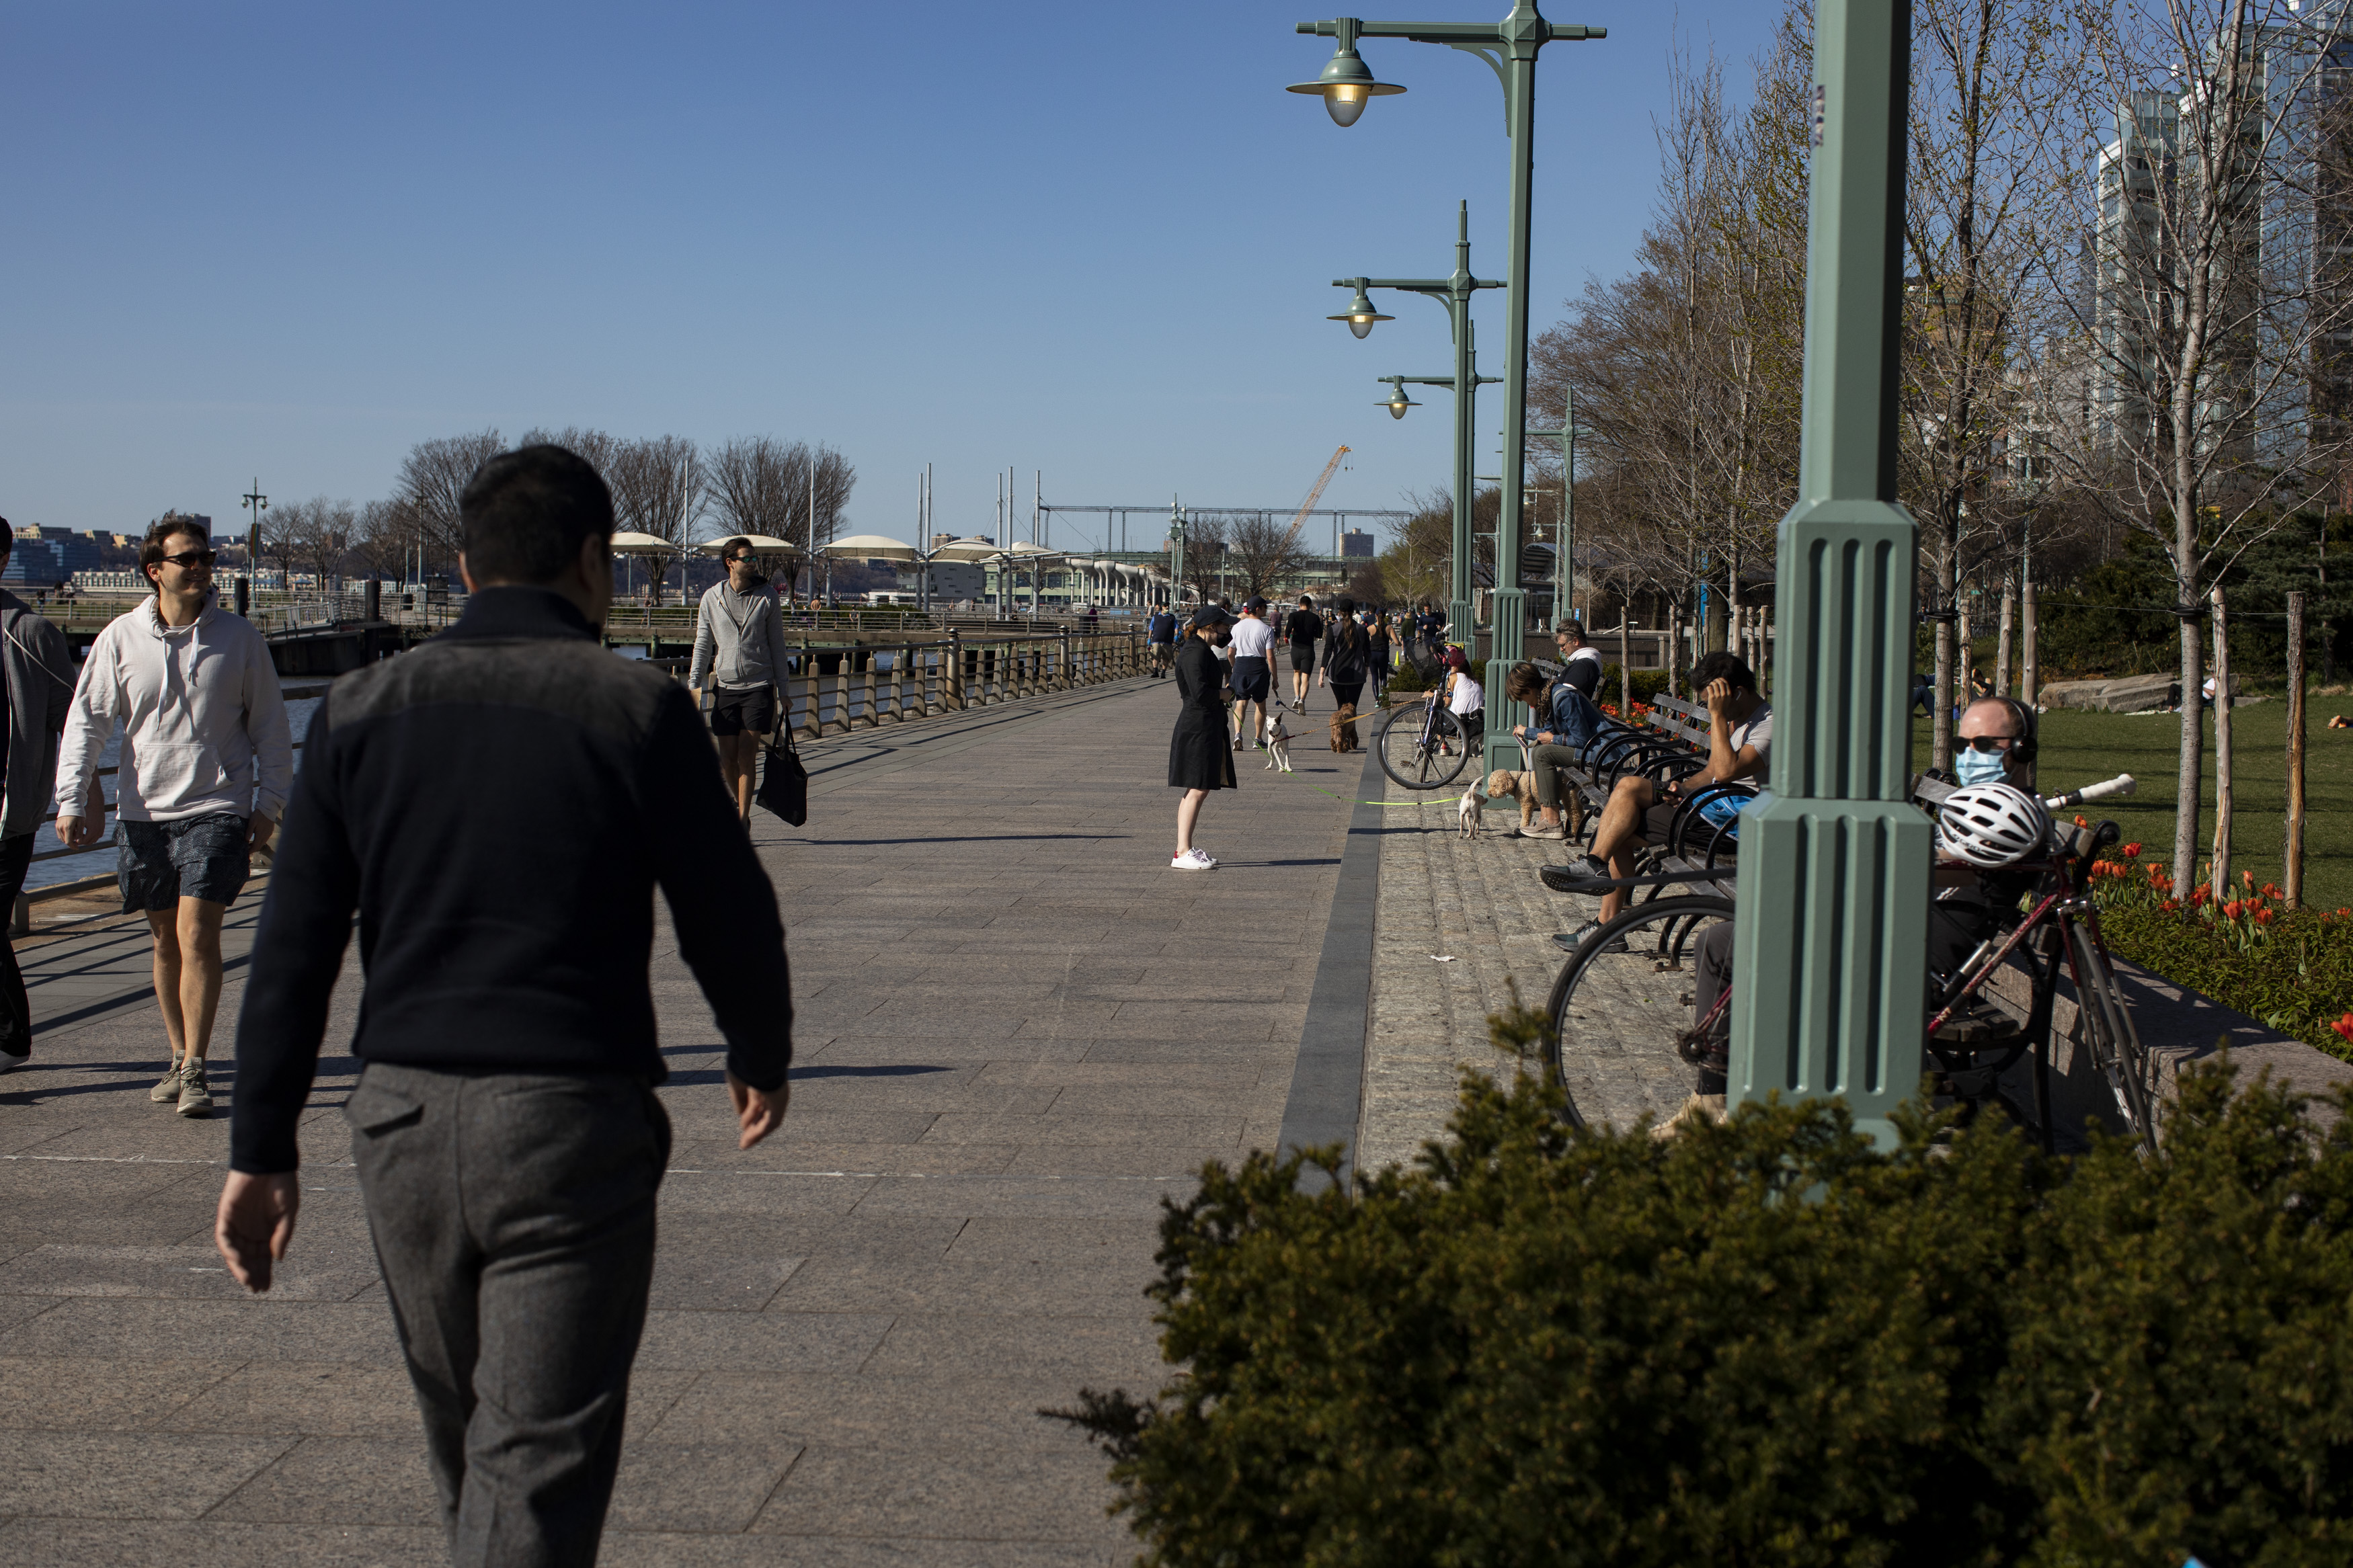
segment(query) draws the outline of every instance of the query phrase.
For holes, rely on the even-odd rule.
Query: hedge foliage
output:
[[[1467,1078],[1449,1134],[1408,1169],[1304,1194],[1301,1158],[1207,1166],[1198,1195],[1165,1213],[1157,1297],[1165,1355],[1182,1370],[1153,1400],[1085,1392],[1076,1419],[1111,1450],[1112,1474],[1151,1564],[2339,1564],[2353,1557],[2353,1121],[2316,1133],[2295,1098],[2261,1083],[2233,1095],[2228,1068],[2188,1074],[2167,1146],[2153,1159],[2105,1137],[2075,1160],[2047,1161],[2010,1130],[1904,1120],[1901,1147],[1879,1154],[1836,1104],[1755,1106],[1670,1140],[1565,1126],[1556,1089]]]

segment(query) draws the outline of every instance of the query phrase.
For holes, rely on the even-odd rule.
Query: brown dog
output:
[[[1531,772],[1499,768],[1489,775],[1484,791],[1490,799],[1511,798],[1517,803],[1519,810],[1519,825],[1524,831],[1528,827],[1538,807]]]
[[[1330,721],[1330,749],[1334,753],[1350,752],[1360,749],[1356,723],[1356,708],[1349,704],[1342,704]]]

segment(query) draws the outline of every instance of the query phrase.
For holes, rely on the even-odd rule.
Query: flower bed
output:
[[[2217,900],[2204,878],[2186,904],[2170,897],[2170,869],[2141,859],[2141,845],[2127,844],[2094,868],[2093,884],[2105,942],[2116,954],[2340,1058],[2353,1060],[2353,910],[2288,910],[2279,888],[2242,873],[2241,897]]]

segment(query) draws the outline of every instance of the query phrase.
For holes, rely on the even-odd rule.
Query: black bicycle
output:
[[[1376,753],[1385,775],[1402,787],[1416,791],[1440,789],[1460,776],[1471,756],[1472,742],[1461,719],[1445,707],[1442,686],[1430,691],[1423,704],[1393,707],[1381,718],[1375,742]]]
[[[2102,938],[2089,881],[2098,853],[2122,837],[2113,821],[2056,829],[2047,855],[2009,868],[2035,883],[2029,908],[1989,937],[1936,990],[1937,1009],[1924,1027],[1924,1067],[1939,1090],[1971,1113],[1996,1107],[2052,1147],[2048,1044],[2062,967],[2072,981],[2076,1012],[2066,1038],[2087,1058],[2113,1095],[2120,1121],[2152,1152],[2159,1133],[2160,1088],[2157,1060],[2139,1038]],[[1650,889],[1650,895],[1588,935],[1563,963],[1548,1000],[1547,1066],[1568,1091],[1572,1121],[1587,1120],[1575,1102],[1579,1086],[1599,1093],[1597,1068],[1608,1058],[1660,1057],[1665,1041],[1683,1068],[1724,1067],[1728,1037],[1728,985],[1704,1016],[1693,1019],[1697,978],[1691,961],[1712,927],[1733,920],[1734,900],[1717,894],[1668,894],[1671,886],[1732,880],[1737,868],[1718,865],[1613,880],[1591,878],[1577,867],[1545,866],[1538,875],[1553,890],[1593,894],[1613,888]],[[2022,959],[2031,979],[2025,1018],[1984,998],[1984,986],[2013,954]],[[2132,777],[2126,775],[2045,801],[2053,811],[2133,790]],[[2031,1107],[2010,1088],[2010,1071],[2029,1051],[2034,1055]],[[1689,984],[1659,983],[1660,974],[1691,974]]]

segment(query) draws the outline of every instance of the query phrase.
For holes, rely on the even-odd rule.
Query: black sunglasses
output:
[[[1957,740],[1973,750],[1980,752],[2000,752],[2009,750],[2018,743],[2020,737],[2010,736],[1990,736],[1963,737],[1956,736]]]
[[[211,549],[187,552],[160,557],[161,562],[186,568],[211,565],[217,560],[218,552]]]

